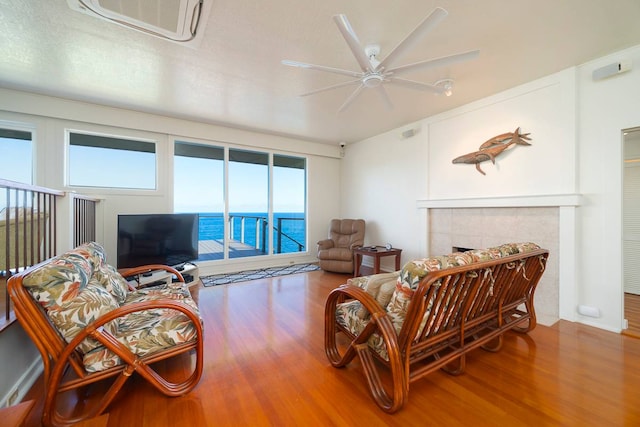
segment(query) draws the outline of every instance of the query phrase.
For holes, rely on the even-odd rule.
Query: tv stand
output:
[[[173,280],[175,276],[171,273],[164,270],[151,270],[151,271],[128,277],[124,277],[131,285],[137,288],[141,288],[163,284],[170,284]],[[190,287],[199,284],[199,275],[198,266],[191,264],[181,264],[182,270],[176,269],[183,275],[186,284]]]

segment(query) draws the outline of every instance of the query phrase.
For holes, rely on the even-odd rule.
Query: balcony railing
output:
[[[14,320],[12,306],[7,293],[6,282],[11,275],[56,255],[58,244],[58,225],[61,218],[61,212],[69,212],[65,215],[73,217],[69,221],[73,228],[73,234],[68,241],[76,245],[85,241],[95,240],[96,204],[98,200],[75,194],[6,180],[0,180],[0,297],[3,313],[0,319],[0,330]],[[62,200],[69,196],[72,207],[62,210],[63,205]]]
[[[267,253],[267,245],[268,239],[264,237],[268,236],[268,219],[264,216],[257,216],[233,214],[229,216],[229,235],[231,240],[237,240],[243,244],[252,244],[263,253]],[[298,253],[304,249],[304,243],[298,241],[292,236],[284,232],[283,223],[287,221],[304,221],[304,218],[298,218],[278,217],[277,224],[273,229],[275,237],[274,253],[282,253],[283,243],[288,242],[296,246]],[[239,237],[236,233],[236,222],[240,222],[239,231]],[[253,228],[253,233],[248,233],[247,227]]]
[[[228,231],[229,244],[235,254],[242,252],[245,256],[266,254],[268,250],[268,239],[269,225],[267,216],[260,214],[230,214],[226,227]],[[305,251],[305,218],[281,216],[275,218],[276,224],[273,228],[274,246],[274,253],[288,253]],[[202,259],[221,259],[224,235],[224,215],[220,213],[200,213],[200,235],[201,247],[208,251],[199,253]],[[211,251],[215,251],[218,256],[212,256]],[[294,223],[300,223],[298,227],[291,225]]]

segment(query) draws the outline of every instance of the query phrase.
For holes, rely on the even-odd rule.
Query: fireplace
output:
[[[531,241],[550,251],[550,255],[545,273],[536,290],[534,303],[540,324],[551,325],[560,318],[570,319],[575,307],[572,283],[573,276],[559,272],[559,260],[563,257],[563,267],[571,270],[575,255],[575,242],[570,240],[575,228],[574,210],[579,200],[577,196],[570,195],[559,198],[555,196],[510,197],[458,200],[418,200],[418,207],[426,211],[426,251],[430,256],[446,254],[452,251],[461,251],[471,248],[487,248],[505,243]]]

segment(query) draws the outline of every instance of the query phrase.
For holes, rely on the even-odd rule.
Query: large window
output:
[[[195,212],[200,214],[200,260],[234,258],[306,251],[306,159],[258,151],[219,147],[176,140],[174,150],[174,212]]]
[[[0,171],[0,179],[2,179],[29,184],[33,184],[33,161],[32,132],[27,130],[0,128],[0,158],[3,159]]]
[[[68,169],[68,182],[69,186],[114,188],[127,189],[156,189],[156,146],[154,142],[121,138],[110,136],[69,132]]]
[[[225,210],[224,189],[224,148],[178,141],[174,144],[174,211],[178,213],[200,213],[199,234],[200,246],[199,251],[201,260],[223,259],[224,255],[224,237],[225,227],[224,214]]]

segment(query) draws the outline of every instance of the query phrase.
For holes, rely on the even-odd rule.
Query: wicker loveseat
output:
[[[203,330],[198,308],[179,272],[170,267],[156,265],[130,269],[125,275],[140,273],[152,269],[164,269],[174,274],[179,282],[136,290],[130,287],[124,278],[106,262],[103,248],[95,243],[88,243],[66,253],[48,260],[11,277],[7,284],[17,318],[40,352],[43,360],[46,393],[42,419],[44,425],[66,425],[97,416],[105,410],[127,379],[136,372],[167,396],[184,395],[193,389],[199,381],[203,371]],[[79,406],[74,410],[62,414],[55,403],[63,393],[85,392],[81,388],[107,378],[112,379],[108,390],[98,399],[87,399],[96,404]],[[179,374],[179,381],[172,372],[170,380],[163,377],[149,364],[182,354],[193,360],[191,372]],[[84,394],[74,398],[85,399]]]
[[[549,252],[532,243],[514,243],[482,250],[476,250],[407,262],[401,271],[354,278],[331,292],[325,304],[325,350],[330,363],[335,367],[344,367],[358,355],[373,398],[384,411],[392,413],[400,409],[408,398],[409,384],[437,369],[442,369],[454,375],[461,374],[465,368],[465,353],[478,347],[497,352],[502,344],[502,335],[509,330],[528,332],[537,325],[533,302],[535,289],[545,269]],[[382,365],[388,368],[390,380],[384,382],[378,370]],[[344,335],[347,339],[338,339],[336,335]]]

